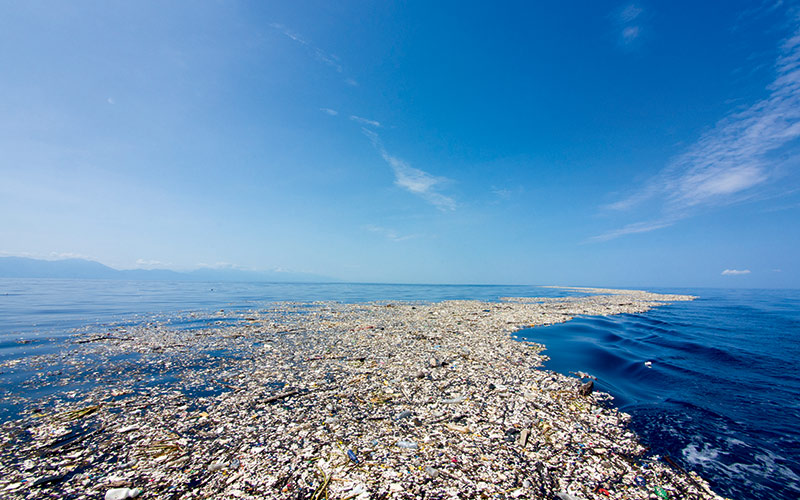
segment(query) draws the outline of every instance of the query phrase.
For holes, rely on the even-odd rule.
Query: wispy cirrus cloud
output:
[[[369,129],[362,127],[362,132],[367,136],[386,162],[391,166],[395,176],[395,185],[421,197],[443,211],[454,211],[457,205],[454,199],[439,192],[440,187],[450,181],[446,178],[432,175],[422,170],[412,167],[402,160],[389,154],[383,145],[377,133]]]
[[[381,122],[352,114],[348,116],[350,120],[361,125],[362,132],[368,137],[381,156],[391,167],[394,173],[396,185],[422,198],[443,211],[455,210],[457,205],[454,199],[440,192],[442,186],[451,181],[444,177],[434,176],[422,170],[412,167],[404,161],[388,153],[380,140],[379,136],[371,129],[383,127]],[[299,34],[280,24],[274,23],[270,26],[307,49],[319,60],[332,67],[339,73],[343,73],[343,69],[337,57],[315,46]],[[319,108],[322,112],[332,116],[337,116],[339,112],[330,108]],[[343,79],[346,84],[354,87],[358,86],[358,82],[350,77]]]
[[[760,0],[751,3],[750,7],[745,9],[739,14],[737,19],[731,29],[734,31],[740,29],[741,27],[750,23],[754,20],[757,20],[774,13],[785,6],[784,0]]]
[[[499,199],[506,200],[510,199],[513,193],[510,189],[502,188],[495,186],[491,186],[491,192]]]
[[[306,48],[317,60],[332,68],[338,73],[343,74],[344,70],[339,58],[335,55],[325,51],[313,44],[300,34],[278,23],[271,23],[270,26],[277,30],[290,39]],[[351,77],[346,77],[345,82],[349,85],[357,86],[357,82]]]
[[[635,4],[629,4],[620,11],[619,18],[622,22],[627,23],[632,23],[636,21],[640,17],[644,10],[639,6]]]
[[[623,43],[627,44],[631,43],[639,37],[640,31],[640,26],[626,26],[622,31],[621,35]]]
[[[721,272],[721,275],[746,275],[751,273],[752,272],[748,269],[741,270],[733,269],[726,269]]]
[[[493,185],[488,189],[492,196],[488,199],[490,204],[495,205],[511,201],[518,198],[524,194],[525,190],[523,186],[517,185],[512,186],[508,185],[502,186]]]
[[[648,221],[632,223],[620,228],[606,232],[596,236],[591,237],[586,241],[593,242],[599,242],[611,240],[622,236],[648,232],[667,227],[672,225],[677,221],[666,218],[652,221]]]
[[[396,230],[375,225],[370,224],[363,227],[368,231],[378,234],[392,241],[396,242],[405,241],[411,239],[417,238],[421,235],[416,234],[404,235],[400,235]]]
[[[172,265],[169,263],[167,263],[157,260],[140,259],[142,258],[136,260],[135,264],[136,264],[137,268],[144,268],[148,269],[157,268],[161,268],[166,267]]]
[[[775,184],[781,173],[781,167],[787,165],[796,167],[800,159],[798,148],[792,148],[800,136],[800,28],[796,19],[794,32],[780,46],[780,54],[775,63],[775,79],[767,88],[768,96],[740,112],[733,112],[721,120],[710,130],[701,136],[697,142],[671,161],[664,169],[631,194],[603,207],[607,210],[620,212],[635,209],[639,211],[647,204],[656,208],[648,221],[638,222],[592,237],[591,241],[605,241],[621,236],[665,227],[694,214],[701,208],[734,204],[763,195],[766,188]],[[781,151],[782,159],[776,160],[774,153]]]
[[[211,263],[201,262],[197,263],[197,267],[203,269],[228,270],[252,270],[252,269],[232,263],[224,261],[217,261],[219,262]]]
[[[91,260],[97,260],[91,256],[85,254],[72,252],[50,252],[47,257],[48,260],[76,259]]]
[[[377,121],[369,119],[354,115],[350,115],[349,119],[358,123],[374,127],[381,127],[381,123]]]
[[[336,70],[337,72],[342,73],[343,69],[337,56],[330,54],[315,46],[299,34],[280,24],[276,23],[272,23],[270,26],[284,34],[288,38],[300,44],[306,48],[320,61]]]
[[[644,9],[638,5],[633,3],[627,5],[617,12],[616,19],[620,32],[619,43],[624,47],[631,46],[640,36],[642,32],[641,20]]]

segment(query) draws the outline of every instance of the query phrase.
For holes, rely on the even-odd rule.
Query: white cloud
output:
[[[501,199],[505,200],[510,199],[513,193],[510,189],[500,188],[496,186],[492,186],[491,191],[494,195]]]
[[[76,259],[91,260],[97,260],[90,256],[83,254],[71,252],[52,252],[44,259],[49,260]]]
[[[722,271],[721,275],[744,275],[752,273],[750,272],[752,271],[745,269],[746,270],[726,269]]]
[[[422,170],[412,167],[402,160],[389,154],[383,145],[377,133],[366,128],[362,128],[362,132],[369,138],[382,157],[391,167],[395,175],[395,185],[421,197],[443,211],[454,210],[457,205],[454,199],[443,194],[438,191],[441,185],[448,183],[449,179],[432,175]]]
[[[640,222],[629,224],[621,228],[609,231],[596,236],[591,237],[586,241],[593,242],[598,242],[607,241],[622,236],[631,234],[644,233],[671,226],[675,223],[675,221],[669,220],[655,220],[657,221]]]
[[[639,36],[640,32],[640,28],[637,26],[628,26],[623,29],[622,34],[622,38],[624,43],[628,44],[634,41]]]
[[[368,125],[374,127],[381,127],[381,126],[380,122],[373,120],[368,119],[354,115],[350,115],[350,120],[355,121],[364,125]]]
[[[273,23],[269,25],[284,34],[288,38],[302,45],[313,54],[316,59],[331,67],[339,73],[344,72],[337,56],[326,52],[312,44],[299,34],[278,23]]]
[[[280,24],[273,23],[269,26],[278,31],[288,38],[301,45],[317,60],[332,68],[338,73],[342,74],[344,83],[349,86],[356,87],[360,85],[354,78],[347,76],[341,63],[339,58],[334,54],[327,52],[316,46],[299,34]]]
[[[415,234],[409,235],[399,235],[395,230],[383,227],[370,224],[363,227],[369,231],[383,236],[391,241],[398,242],[416,238],[420,236]]]
[[[629,195],[625,198],[616,201],[602,206],[601,208],[614,211],[624,211],[632,208],[658,195],[659,191],[661,190],[662,186],[652,182],[646,184],[640,190]]]
[[[142,268],[146,268],[165,267],[171,265],[157,260],[148,260],[140,258],[136,260],[136,266]]]
[[[619,16],[620,20],[625,23],[629,23],[633,21],[640,16],[643,12],[642,8],[634,4],[630,4],[623,8]]]
[[[328,54],[320,49],[314,47],[313,52],[316,58],[322,62],[335,69],[337,72],[342,73],[343,69],[338,59],[335,55]]]
[[[700,207],[728,205],[746,200],[758,195],[777,178],[782,164],[795,165],[800,158],[796,149],[787,151],[786,146],[800,138],[800,28],[782,43],[779,57],[776,62],[776,78],[768,87],[768,96],[742,111],[731,113],[720,121],[682,154],[676,157],[658,174],[648,181],[637,191],[602,208],[618,211],[640,209],[645,202],[652,202],[661,213],[653,218],[675,221],[691,216]],[[795,155],[788,160],[775,161],[770,154],[782,149],[782,155]],[[627,231],[623,228],[609,233],[618,236],[639,231]]]
[[[664,178],[672,206],[693,205],[730,200],[729,196],[757,186],[773,178],[774,170],[768,154],[786,145],[800,136],[800,70],[795,62],[782,57],[779,61],[778,76],[769,88],[770,93],[766,99],[760,101],[741,112],[730,115],[719,122],[714,129],[704,135],[689,151],[677,158],[665,173]],[[800,49],[800,37],[795,37],[793,47],[786,49],[796,52]]]
[[[639,37],[642,30],[641,23],[636,21],[641,19],[644,9],[635,4],[630,4],[619,10],[616,16],[616,21],[620,30],[620,44],[624,47],[630,47]]]
[[[209,269],[216,269],[220,270],[224,269],[231,270],[250,270],[250,269],[239,265],[223,261],[221,261],[211,264],[202,262],[197,264],[198,268]]]
[[[108,97],[107,99],[107,103],[111,105],[113,105],[115,104],[115,100],[111,97]]]
[[[337,116],[338,114],[339,113],[335,110],[328,108],[320,108],[320,112],[321,111],[331,116]]]

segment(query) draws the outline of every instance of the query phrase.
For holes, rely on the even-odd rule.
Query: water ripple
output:
[[[800,494],[800,397],[800,293],[796,291],[669,290],[673,293],[689,293],[702,296],[694,302],[678,303],[637,315],[577,318],[568,323],[521,331],[520,337],[545,344],[551,359],[545,367],[564,373],[580,370],[598,376],[598,388],[614,395],[616,404],[633,417],[632,425],[655,454],[668,455],[688,469],[695,470],[709,480],[719,492],[732,498],[768,498],[796,500]]]

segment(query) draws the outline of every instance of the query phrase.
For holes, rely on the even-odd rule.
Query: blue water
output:
[[[800,290],[755,290],[684,289],[655,291],[699,295],[698,301],[675,303],[643,314],[577,318],[569,323],[520,331],[522,337],[544,343],[551,358],[545,368],[567,373],[580,370],[598,376],[597,386],[615,397],[614,404],[633,416],[632,425],[655,454],[671,457],[675,462],[708,478],[719,493],[736,499],[755,498],[798,499],[800,493]],[[60,350],[70,336],[93,326],[135,324],[173,317],[172,326],[186,328],[204,324],[216,311],[257,309],[275,301],[437,301],[455,299],[497,300],[504,296],[567,296],[575,293],[556,289],[525,286],[398,285],[364,284],[175,283],[90,280],[0,279],[0,362]],[[23,375],[10,370],[0,373],[0,422],[14,416],[9,400],[21,387],[16,377]]]
[[[207,316],[221,309],[229,311],[257,309],[271,303],[287,301],[297,302],[334,301],[346,303],[373,301],[435,301],[468,299],[494,301],[506,296],[534,296],[557,297],[576,295],[572,291],[532,286],[368,284],[338,283],[213,283],[142,281],[52,279],[16,279],[0,278],[0,361],[51,352],[60,348],[65,340],[79,329],[108,325],[123,326],[157,320],[168,320],[176,327],[190,320],[205,326]],[[4,420],[3,407],[0,400],[0,421]],[[193,319],[187,319],[187,313],[200,313]],[[0,391],[5,383],[0,372]]]
[[[522,331],[519,336],[545,344],[550,358],[545,367],[560,372],[583,371],[598,377],[597,386],[615,397],[614,404],[633,416],[633,426],[654,453],[668,456],[685,468],[694,470],[709,479],[719,493],[738,499],[753,498],[800,499],[800,290],[733,290],[703,289],[670,291],[698,295],[700,299],[660,307],[644,314],[578,318],[567,323]]]

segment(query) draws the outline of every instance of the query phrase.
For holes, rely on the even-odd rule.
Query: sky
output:
[[[645,287],[800,287],[800,4],[788,1],[660,2],[451,2],[41,1],[0,2],[0,255],[44,258],[85,257],[119,269],[225,267],[306,272],[354,282],[530,284]]]

